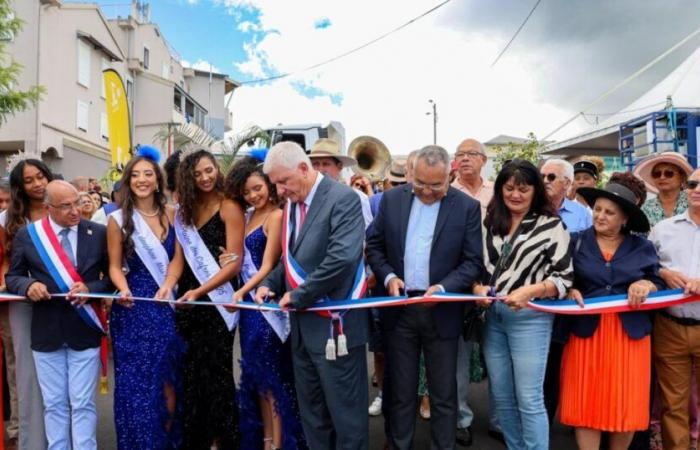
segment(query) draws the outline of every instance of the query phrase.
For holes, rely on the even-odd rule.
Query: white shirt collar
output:
[[[49,221],[54,232],[57,236],[59,235],[60,231],[67,227],[60,226],[61,225],[57,224],[49,215]],[[76,226],[68,227],[71,231],[72,231],[77,233],[78,227],[78,225],[74,225]]]
[[[309,192],[309,193],[304,201],[308,211],[308,209],[310,206],[317,190],[324,176],[320,172],[316,172],[317,174],[316,180],[315,180],[314,184]]]

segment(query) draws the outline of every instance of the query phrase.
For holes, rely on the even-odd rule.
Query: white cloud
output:
[[[237,122],[234,126],[237,130],[251,123],[267,126],[283,123],[303,123],[339,120],[345,125],[347,143],[358,135],[371,134],[384,141],[393,153],[404,154],[432,141],[432,117],[425,114],[430,108],[427,99],[434,99],[438,106],[438,142],[452,152],[462,138],[473,137],[485,141],[499,134],[524,136],[531,131],[543,133],[552,129],[568,118],[569,112],[544,102],[531,73],[521,59],[512,57],[503,60],[492,70],[489,65],[503,44],[502,40],[483,35],[468,34],[457,28],[440,25],[439,16],[452,14],[451,3],[444,8],[377,43],[324,67],[263,85],[244,86],[235,93],[231,105]],[[257,9],[260,29],[271,31],[258,41],[249,42],[245,48],[247,59],[235,66],[251,78],[263,77],[268,67],[279,73],[294,72],[353,48],[399,25],[435,5],[434,0],[329,2],[318,0],[299,2],[281,2],[273,0],[219,0],[234,11]],[[343,98],[341,105],[333,104],[329,96],[306,97],[293,87],[300,84]],[[334,25],[325,29],[313,26],[321,14]]]
[[[184,67],[191,68],[196,70],[207,71],[211,71],[215,73],[225,73],[218,68],[207,61],[199,58],[196,62],[192,63],[186,60],[182,60],[181,63]]]

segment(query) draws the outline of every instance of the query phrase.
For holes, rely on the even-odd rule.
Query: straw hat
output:
[[[309,154],[309,158],[325,158],[329,157],[334,158],[342,163],[343,167],[349,167],[354,166],[358,163],[355,159],[342,154],[339,144],[334,140],[326,138],[321,138],[315,142]]]
[[[595,203],[598,198],[602,197],[610,200],[617,204],[623,210],[627,216],[627,230],[643,233],[650,231],[650,224],[645,214],[636,204],[636,198],[633,192],[625,186],[615,183],[608,183],[604,189],[590,188],[578,188],[576,193],[583,197],[592,209]]]
[[[641,178],[648,186],[654,186],[653,179],[651,175],[654,168],[659,164],[664,163],[674,165],[683,173],[688,177],[693,171],[692,166],[688,163],[686,158],[682,154],[670,151],[651,155],[641,160],[634,169],[633,174]],[[655,187],[653,192],[656,192]]]
[[[387,169],[386,174],[386,178],[389,182],[396,183],[406,183],[407,160],[404,158],[400,158],[398,159],[393,159],[390,165]]]

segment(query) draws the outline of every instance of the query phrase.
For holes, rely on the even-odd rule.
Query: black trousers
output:
[[[391,448],[397,450],[408,450],[413,448],[413,442],[418,401],[417,391],[418,387],[419,359],[422,350],[424,354],[427,380],[430,387],[431,419],[431,450],[451,450],[455,448],[455,440],[457,421],[456,369],[457,347],[457,339],[442,339],[438,335],[431,308],[420,305],[413,305],[404,308],[395,327],[385,332],[385,351],[387,362],[388,382],[384,386],[389,392],[384,398],[388,412],[389,430],[389,437]]]

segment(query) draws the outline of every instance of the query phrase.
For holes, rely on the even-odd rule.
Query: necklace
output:
[[[135,208],[140,214],[146,217],[155,217],[160,214],[160,208],[157,208],[155,212],[151,213],[146,213],[140,209],[136,208]]]

